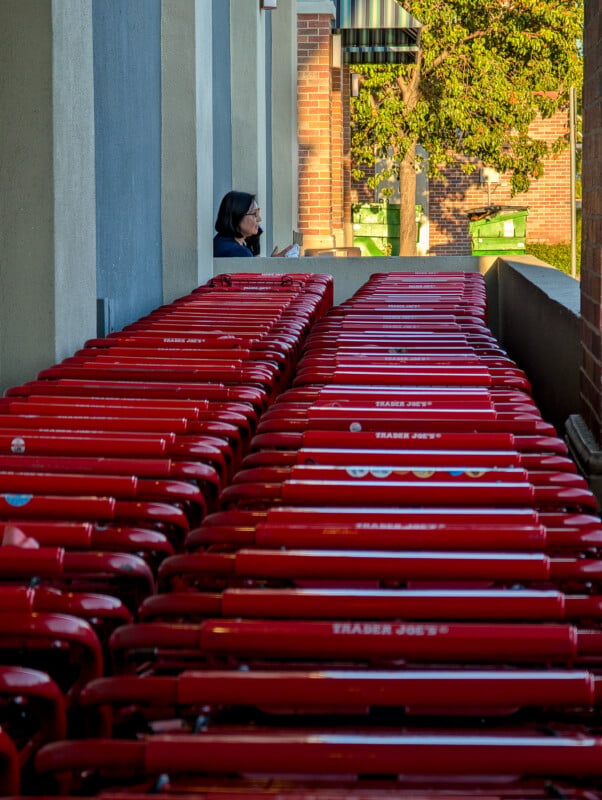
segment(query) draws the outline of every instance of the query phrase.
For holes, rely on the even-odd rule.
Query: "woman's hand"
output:
[[[291,250],[294,246],[294,244],[290,244],[279,252],[277,247],[274,247],[270,257],[285,257]]]

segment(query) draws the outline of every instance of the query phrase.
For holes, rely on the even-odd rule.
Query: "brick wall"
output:
[[[367,185],[367,179],[373,177],[375,173],[374,165],[369,167],[364,167],[364,179],[360,181],[352,180],[351,183],[351,202],[356,203],[369,203],[374,201],[375,197],[375,192]]]
[[[299,148],[299,225],[305,247],[329,247],[335,244],[343,223],[343,148],[341,94],[341,68],[331,68],[330,62],[332,18],[330,14],[298,14],[298,126]]]
[[[600,2],[585,3],[585,34],[584,38],[585,76],[583,95],[584,139],[583,147],[583,196],[581,274],[582,355],[581,380],[582,415],[599,446],[602,446],[602,220],[602,100],[599,89],[602,78],[602,16]]]
[[[570,241],[571,212],[570,199],[570,155],[568,149],[559,155],[546,159],[544,175],[539,180],[533,181],[528,192],[511,197],[509,177],[502,175],[500,184],[491,184],[489,196],[492,204],[528,207],[527,242],[566,243]],[[479,169],[469,175],[464,174],[458,165],[445,170],[443,181],[429,181],[430,254],[435,255],[469,255],[471,248],[466,210],[488,204],[487,186],[481,184]],[[560,135],[568,135],[568,117],[566,113],[559,113],[553,119],[536,121],[531,128],[532,135],[537,138],[552,141]]]

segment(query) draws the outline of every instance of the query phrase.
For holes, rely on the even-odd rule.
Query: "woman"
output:
[[[259,254],[258,238],[262,231],[260,227],[261,218],[261,210],[257,205],[255,195],[246,192],[230,191],[222,199],[215,224],[216,234],[213,241],[213,257],[252,257]],[[290,250],[290,246],[279,253],[275,247],[271,256],[284,256]]]

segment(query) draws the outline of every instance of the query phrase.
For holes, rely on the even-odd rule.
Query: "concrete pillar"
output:
[[[266,201],[267,195],[266,108],[265,51],[264,14],[277,12],[261,12],[258,0],[230,0],[232,144],[232,189],[257,194],[259,205]]]
[[[0,5],[0,51],[2,140],[0,147],[0,371],[1,390],[30,379],[40,370],[69,355],[96,332],[96,250],[92,4],[91,0],[4,0]]]
[[[602,97],[599,89],[602,78],[602,3],[598,0],[588,0],[585,5],[584,48],[585,75],[583,93],[583,169],[581,288],[581,414],[572,416],[567,423],[569,445],[602,505],[602,225],[602,162],[599,155],[602,147]]]
[[[162,7],[162,204],[163,294],[165,303],[186,294],[212,275],[213,200],[211,190],[213,178],[212,122],[212,9],[208,0],[163,0]]]
[[[274,243],[281,248],[292,241],[292,232],[298,228],[298,148],[297,125],[297,20],[294,2],[281,2],[276,10],[270,12],[272,21],[272,110],[271,114],[272,126],[272,227]]]

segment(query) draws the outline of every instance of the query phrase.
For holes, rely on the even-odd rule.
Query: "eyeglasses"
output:
[[[245,213],[243,216],[248,216],[259,217],[261,214],[261,209],[257,207],[254,211]]]

